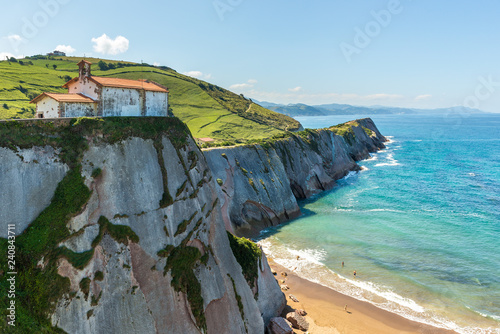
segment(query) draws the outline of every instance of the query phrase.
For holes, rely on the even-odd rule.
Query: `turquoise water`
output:
[[[264,231],[260,242],[268,253],[279,263],[296,271],[304,277],[411,319],[464,333],[500,333],[500,114],[494,115],[415,116],[401,115],[372,116],[380,131],[391,139],[386,150],[373,154],[371,159],[359,162],[363,169],[360,173],[351,173],[332,191],[301,203],[304,216],[287,224]],[[352,116],[297,118],[305,127],[318,128],[333,125],[352,119]],[[353,277],[353,270],[357,270],[357,278]]]

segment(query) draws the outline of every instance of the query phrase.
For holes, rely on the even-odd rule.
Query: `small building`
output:
[[[168,89],[160,84],[146,80],[136,80],[91,76],[91,63],[85,60],[78,62],[79,70],[79,76],[67,82],[63,87],[68,88],[68,94],[52,93],[42,93],[30,102],[36,104],[36,118],[46,118],[96,116],[106,117],[115,116],[168,116]]]
[[[56,50],[52,52],[47,54],[47,56],[66,56],[66,53],[61,51]]]

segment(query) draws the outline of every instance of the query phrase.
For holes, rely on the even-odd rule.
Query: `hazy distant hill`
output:
[[[405,108],[378,106],[372,106],[368,107],[360,106],[356,106],[345,104],[327,104],[319,105],[291,104],[285,105],[266,102],[253,101],[266,108],[292,117],[301,116],[318,116],[341,115],[365,115],[388,114],[409,114],[432,113],[438,114],[457,113],[484,113],[483,111],[464,107],[456,107],[433,109],[425,109]]]

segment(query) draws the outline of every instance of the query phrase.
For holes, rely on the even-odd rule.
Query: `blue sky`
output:
[[[122,1],[118,2],[63,0],[25,1],[5,3],[0,14],[0,56],[10,55],[19,56],[48,52],[61,45],[72,54],[143,62],[165,65],[259,100],[281,103],[346,103],[358,105],[382,105],[427,108],[465,105],[493,112],[500,112],[500,2],[493,0],[466,1],[390,0],[383,1],[313,0],[275,0],[271,1],[247,0]]]

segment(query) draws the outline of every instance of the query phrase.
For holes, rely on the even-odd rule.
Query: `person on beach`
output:
[[[344,311],[347,312],[347,303],[344,307]]]
[[[356,278],[356,271],[353,272],[354,278]]]
[[[344,266],[344,261],[342,261],[341,266],[342,264],[342,269]]]

